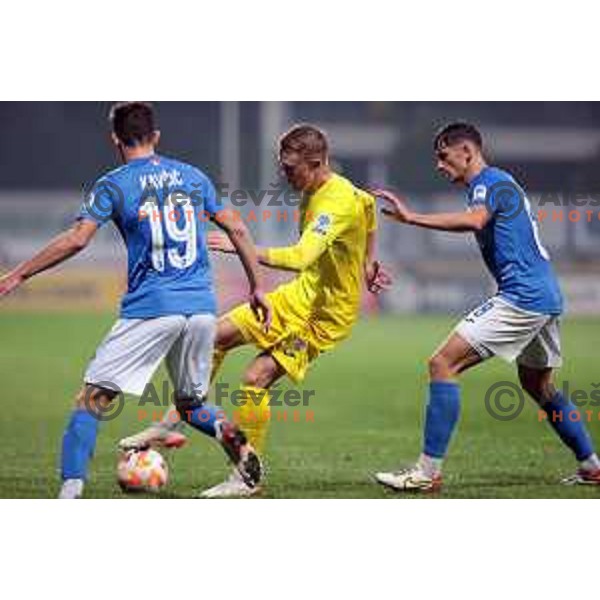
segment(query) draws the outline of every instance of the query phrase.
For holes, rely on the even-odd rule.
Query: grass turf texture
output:
[[[369,476],[375,471],[412,463],[420,450],[422,410],[426,395],[426,358],[449,331],[452,321],[442,317],[409,317],[362,320],[350,340],[315,363],[303,388],[317,391],[309,408],[314,411],[314,423],[273,422],[270,434],[268,458],[269,480],[263,498],[392,498],[399,497],[375,484]],[[113,321],[113,315],[53,314],[28,315],[0,312],[0,368],[3,396],[0,425],[0,498],[54,498],[58,490],[57,468],[61,434],[87,361]],[[518,420],[502,423],[491,418],[484,406],[485,391],[496,381],[515,381],[515,369],[495,359],[463,377],[463,408],[461,422],[446,466],[444,491],[434,497],[451,498],[598,498],[600,488],[569,488],[558,485],[559,479],[573,470],[574,462],[546,424],[538,423],[536,407],[529,400]],[[170,498],[191,497],[204,488],[221,481],[229,469],[220,449],[211,441],[190,430],[190,444],[182,450],[166,454],[171,470],[171,482],[157,497]],[[571,388],[592,392],[592,383],[599,381],[596,348],[600,333],[600,319],[567,320],[563,332],[565,364],[557,380],[569,380]],[[116,440],[141,428],[135,399],[131,398],[119,418],[102,426],[86,498],[126,498],[115,483]],[[229,356],[220,378],[235,389],[243,368],[253,352],[244,349]],[[599,407],[585,407],[595,412],[590,428],[595,441],[600,444]],[[158,390],[165,375],[162,369],[155,378]]]

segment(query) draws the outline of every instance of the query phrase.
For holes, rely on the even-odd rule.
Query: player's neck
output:
[[[141,145],[139,146],[135,146],[130,148],[126,147],[122,147],[122,156],[123,160],[127,163],[131,161],[145,158],[149,158],[155,154],[155,150],[154,146],[150,145]]]
[[[473,161],[469,166],[466,173],[465,178],[465,185],[469,185],[475,178],[479,176],[484,169],[489,167],[483,158],[478,158]]]
[[[329,166],[323,166],[315,178],[314,183],[310,190],[307,191],[309,195],[313,195],[324,185],[329,181],[333,174]]]

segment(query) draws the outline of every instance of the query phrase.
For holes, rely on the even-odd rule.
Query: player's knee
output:
[[[269,369],[267,369],[263,366],[256,366],[256,365],[247,369],[243,378],[243,385],[262,389],[269,387],[272,381],[272,375]]]
[[[551,400],[554,396],[556,392],[553,382],[551,370],[538,370],[525,367],[519,365],[518,373],[521,386],[532,398],[538,402],[545,400]]]
[[[75,400],[75,408],[81,410],[86,410],[90,412],[94,412],[98,409],[103,410],[112,402],[118,393],[112,391],[94,387],[92,386],[84,386],[78,393]]]
[[[440,354],[437,354],[429,358],[428,363],[428,369],[431,380],[444,380],[452,377],[456,375],[453,371],[450,363],[444,355]]]
[[[244,385],[247,386],[259,388],[263,388],[266,379],[263,373],[256,369],[249,369],[244,373],[243,382]]]
[[[75,408],[78,409],[82,409],[86,408],[86,400],[87,396],[86,392],[86,388],[82,388],[77,394],[75,398]]]

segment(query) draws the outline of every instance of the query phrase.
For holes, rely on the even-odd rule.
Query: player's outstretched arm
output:
[[[386,190],[374,190],[373,194],[387,203],[387,207],[383,208],[381,212],[387,217],[399,222],[424,228],[452,232],[472,232],[482,230],[491,218],[487,209],[483,207],[467,212],[424,214],[411,211],[404,200]]]
[[[280,270],[299,272],[309,267],[326,250],[327,240],[322,236],[316,236],[308,232],[303,235],[296,245],[291,246],[272,248],[256,248],[257,259],[260,263],[268,267]],[[226,253],[233,253],[237,251],[228,239],[218,232],[211,232],[208,236],[208,245],[211,250]]]
[[[296,244],[282,247],[271,247],[261,249],[259,257],[262,264],[276,269],[295,272],[301,272],[311,267],[347,228],[352,224],[353,215],[337,210],[335,203],[330,203],[326,206],[322,206],[320,211],[313,215],[311,214],[300,238]]]
[[[97,224],[88,220],[80,220],[70,229],[60,234],[30,260],[24,262],[0,279],[0,298],[16,289],[29,278],[63,262],[83,250],[89,243],[97,230]]]
[[[259,263],[257,249],[245,224],[232,211],[220,211],[214,221],[225,233],[225,237],[209,233],[208,244],[210,249],[226,252],[234,252],[238,254],[249,282],[250,290],[250,305],[259,320],[268,328],[271,321],[271,308],[264,295],[259,272]]]

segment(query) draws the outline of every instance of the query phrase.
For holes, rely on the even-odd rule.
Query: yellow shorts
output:
[[[290,309],[290,300],[286,294],[276,291],[266,295],[272,309],[272,321],[269,330],[265,331],[263,324],[259,322],[248,304],[240,305],[222,317],[230,320],[241,332],[245,340],[261,349],[269,352],[281,366],[295,383],[299,383],[304,379],[310,363],[324,351],[332,348],[334,343],[327,343],[317,337],[309,320],[303,319]]]

